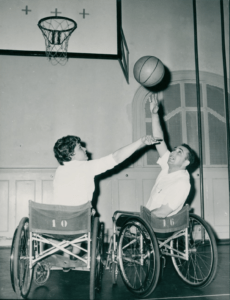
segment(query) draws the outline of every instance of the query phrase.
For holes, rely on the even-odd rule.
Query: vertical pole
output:
[[[224,95],[225,103],[226,119],[226,123],[227,143],[227,148],[228,168],[228,174],[229,192],[229,200],[230,198],[230,136],[230,132],[229,113],[228,92],[227,75],[226,60],[225,41],[225,36],[224,17],[224,13],[223,0],[220,0],[220,8],[221,22],[221,26],[222,46],[222,55],[223,65],[224,85]]]
[[[204,200],[203,179],[203,162],[202,141],[202,129],[201,116],[200,95],[200,90],[199,69],[198,52],[197,31],[197,21],[196,4],[196,0],[193,0],[193,7],[194,27],[194,46],[195,60],[196,80],[197,100],[197,108],[198,128],[198,135],[199,147],[200,167],[200,199],[201,217],[204,218]]]

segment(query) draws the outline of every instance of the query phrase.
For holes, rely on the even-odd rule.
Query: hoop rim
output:
[[[43,18],[38,21],[38,27],[43,30],[51,31],[51,32],[55,30],[56,29],[50,29],[46,28],[40,24],[44,21],[46,21],[52,19],[59,19],[66,20],[72,22],[74,26],[70,28],[62,30],[57,30],[63,32],[74,31],[77,27],[77,23],[72,19],[66,17],[58,16],[51,16]]]

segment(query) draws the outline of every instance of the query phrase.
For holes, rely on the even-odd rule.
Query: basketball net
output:
[[[46,51],[46,55],[51,63],[54,65],[60,64],[65,65],[68,59],[67,55],[68,45],[69,39],[74,30],[78,27],[74,20],[64,17],[48,17],[42,19],[38,22],[38,26],[42,32],[43,36],[45,40]]]

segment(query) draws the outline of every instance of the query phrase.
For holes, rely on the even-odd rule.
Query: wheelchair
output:
[[[198,216],[189,212],[189,206],[185,205],[177,214],[163,219],[157,218],[145,207],[141,205],[140,212],[115,211],[112,218],[113,222],[113,233],[109,245],[106,262],[106,269],[109,269],[112,274],[112,283],[116,285],[119,272],[126,287],[135,297],[142,298],[146,298],[153,292],[157,285],[160,276],[162,276],[166,261],[166,256],[170,256],[174,267],[177,273],[184,282],[193,287],[203,288],[209,285],[215,277],[218,261],[218,256],[216,243],[214,235],[208,223]]]
[[[90,203],[78,206],[70,206],[52,205],[37,203],[29,200],[29,217],[22,218],[14,234],[11,250],[10,263],[10,271],[12,288],[16,293],[18,298],[27,298],[30,291],[32,280],[38,285],[43,285],[48,280],[51,270],[62,270],[66,272],[72,270],[76,271],[78,270],[90,272],[90,280],[89,297],[91,300],[95,299],[95,290],[100,291],[103,267],[102,259],[103,253],[103,247],[104,227],[97,216],[92,216]],[[79,249],[79,254],[74,254],[67,249],[71,246]],[[70,254],[63,257],[63,252]]]

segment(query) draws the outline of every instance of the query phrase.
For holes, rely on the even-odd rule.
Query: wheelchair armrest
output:
[[[138,212],[134,212],[126,211],[118,210],[116,211],[115,211],[112,218],[113,221],[113,223],[116,219],[117,214],[123,214],[129,216],[130,215],[131,216],[135,215],[139,216],[141,214]],[[119,217],[118,215],[117,219],[118,217]]]

